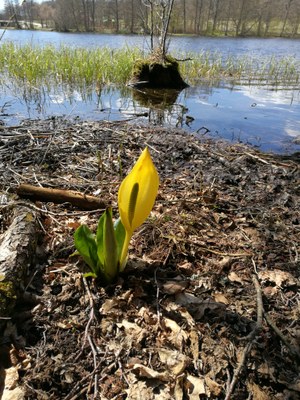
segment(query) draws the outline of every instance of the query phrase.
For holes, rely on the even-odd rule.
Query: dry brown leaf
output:
[[[176,302],[183,306],[187,306],[193,304],[200,304],[204,301],[203,300],[189,293],[181,293],[177,295],[176,296]]]
[[[206,389],[205,386],[205,382],[204,378],[200,378],[192,376],[193,375],[188,375],[186,379],[186,386],[188,397],[191,400],[199,400],[200,396],[207,395]]]
[[[161,372],[156,371],[152,369],[141,364],[134,364],[132,368],[132,371],[140,376],[147,378],[153,379],[157,379],[163,381],[169,381],[170,377],[170,376],[167,371]]]
[[[194,367],[197,371],[198,370],[199,356],[199,339],[198,332],[194,329],[193,329],[189,332],[190,346],[190,350],[192,354],[193,358]]]
[[[137,324],[133,323],[130,322],[124,319],[121,323],[117,323],[117,326],[120,328],[124,328],[126,334],[132,337],[132,338],[136,343],[140,343],[146,336],[147,334],[146,330],[138,326]]]
[[[179,293],[181,293],[188,285],[189,284],[185,281],[178,282],[174,281],[167,281],[163,286],[163,291],[168,294],[173,295]]]
[[[181,374],[185,369],[189,362],[188,357],[176,350],[162,349],[158,350],[159,357],[162,363],[166,365],[166,367],[172,374],[176,375],[176,376]]]
[[[120,306],[129,303],[132,296],[132,291],[128,290],[120,296],[110,299],[105,300],[100,309],[100,313],[104,315],[114,314],[118,314],[118,316],[121,312],[120,308],[122,307]]]
[[[170,390],[168,385],[156,380],[138,380],[135,374],[129,373],[127,376],[127,380],[130,387],[124,391],[127,393],[127,399],[130,400],[173,400],[173,396],[170,395]],[[116,399],[121,397],[118,396],[113,398]]]
[[[228,274],[228,279],[232,282],[236,282],[242,284],[246,283],[245,282],[245,279],[240,275],[239,275],[235,272],[233,271]]]
[[[229,302],[227,298],[221,293],[215,293],[214,296],[215,301],[221,303],[225,304],[229,304]]]
[[[270,286],[266,286],[268,287],[263,288],[263,292],[266,297],[271,297],[278,293],[279,287],[275,286],[276,287]]]
[[[138,310],[138,315],[143,318],[143,319],[147,325],[156,325],[158,321],[158,316],[152,312],[147,308],[145,307],[141,307],[139,311]]]
[[[299,283],[289,272],[276,269],[272,270],[261,271],[257,274],[262,282],[268,282],[275,283],[277,287],[284,287],[298,285]]]
[[[4,400],[21,400],[25,399],[25,395],[23,391],[20,387],[18,387],[12,390],[4,390],[4,392],[1,399]]]
[[[228,256],[224,256],[219,262],[219,266],[223,269],[230,266],[232,263],[234,259],[233,258]]]
[[[176,381],[174,391],[174,400],[183,400],[183,393],[182,382],[182,378],[177,378]]]
[[[114,298],[112,299],[108,299],[103,303],[101,309],[100,307],[100,312],[102,315],[106,315],[110,314],[110,313],[114,308],[118,307],[119,303],[119,300]]]
[[[165,309],[168,311],[175,311],[179,313],[180,313],[181,317],[184,318],[190,327],[195,327],[195,321],[194,319],[188,311],[184,308],[180,306],[180,305],[170,301],[171,302],[167,301],[169,302],[165,305]]]
[[[5,370],[5,374],[4,391],[3,391],[1,399],[4,400],[23,400],[25,397],[24,392],[21,388],[17,386],[19,381],[19,374],[17,368],[13,367],[12,367]],[[1,392],[0,395],[1,397]]]
[[[169,335],[169,340],[173,343],[178,347],[182,347],[182,346],[186,341],[188,338],[188,334],[174,321],[170,319],[164,317],[163,322],[166,328],[170,329],[173,335]]]
[[[253,400],[271,400],[269,395],[262,391],[258,385],[253,382],[247,382],[247,386],[248,390],[252,395]]]
[[[185,262],[181,264],[177,264],[179,265],[177,266],[179,270],[181,270],[185,273],[191,272],[193,269],[193,264],[189,262]]]
[[[205,382],[211,394],[212,394],[218,398],[221,394],[222,393],[222,389],[221,385],[220,385],[209,377],[207,374],[205,377]]]
[[[5,370],[5,388],[9,390],[11,390],[15,389],[18,383],[19,378],[19,374],[17,368],[13,367],[12,367]]]
[[[211,299],[207,299],[203,300],[193,295],[185,293],[182,293],[176,296],[177,302],[186,307],[193,315],[195,319],[199,320],[203,318],[205,312],[212,312],[215,314],[223,313],[226,306],[222,303],[215,302]]]
[[[129,387],[126,391],[128,396],[127,398],[131,400],[142,400],[140,399],[147,400],[152,400],[154,399],[153,394],[153,388],[147,386],[146,382],[142,381],[138,381],[129,385]]]

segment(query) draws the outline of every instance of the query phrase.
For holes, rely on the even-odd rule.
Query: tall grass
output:
[[[34,85],[45,84],[51,86],[57,84],[70,84],[81,87],[88,86],[94,84],[124,84],[128,79],[135,59],[141,56],[141,51],[136,48],[125,48],[118,50],[114,50],[107,48],[90,49],[78,48],[71,48],[63,46],[58,49],[53,46],[40,47],[29,45],[21,46],[11,43],[4,43],[0,48],[0,73],[5,73],[11,79],[28,84]]]
[[[0,72],[2,79],[6,76],[16,84],[22,85],[52,87],[56,85],[70,85],[82,89],[97,85],[108,85],[112,84],[120,86],[128,82],[135,60],[144,56],[141,50],[137,48],[123,48],[117,50],[103,47],[90,49],[80,48],[72,48],[64,46],[57,48],[50,45],[43,47],[34,46],[30,44],[24,46],[20,46],[13,43],[3,43],[0,48]],[[244,82],[280,84],[299,83],[300,63],[291,57],[284,58],[270,57],[263,59],[256,59],[249,57],[237,58],[231,55],[223,57],[219,53],[211,52],[201,52],[190,54],[177,54],[178,58],[189,59],[180,63],[180,68],[183,79],[193,86],[203,80],[210,82],[230,79],[236,83]]]
[[[300,74],[300,62],[292,57],[274,57],[256,58],[248,56],[240,57],[235,57],[231,55],[224,57],[220,54],[207,51],[196,54],[180,55],[187,57],[189,60],[181,64],[181,70],[184,77],[187,77],[191,84],[197,84],[199,79],[211,82],[223,80],[229,80],[237,83],[269,84],[270,85],[294,85],[299,82]]]

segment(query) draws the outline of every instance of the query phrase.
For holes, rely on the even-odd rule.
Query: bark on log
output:
[[[0,237],[0,332],[2,326],[5,322],[5,318],[10,316],[18,298],[20,292],[23,291],[25,281],[29,274],[30,268],[33,264],[35,256],[38,236],[38,214],[27,207],[21,206],[14,208],[11,225],[7,229]]]
[[[45,201],[57,203],[63,203],[68,202],[77,207],[81,209],[88,210],[103,209],[107,207],[104,202],[98,198],[94,196],[86,195],[76,192],[68,190],[39,187],[27,184],[21,184],[17,189],[17,194],[21,197],[27,198],[33,201]]]

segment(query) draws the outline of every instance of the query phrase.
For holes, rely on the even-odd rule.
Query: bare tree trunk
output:
[[[218,21],[219,13],[219,6],[220,0],[216,0],[214,13],[213,18],[212,34],[213,33],[214,33],[216,29]]]
[[[84,21],[84,27],[86,32],[90,31],[89,30],[89,26],[88,13],[88,7],[87,2],[86,0],[82,0],[83,17]]]
[[[152,1],[150,1],[150,44],[151,52],[153,52],[154,48],[154,5]]]
[[[131,8],[131,12],[130,27],[130,33],[134,33],[134,0],[131,0],[130,2]]]
[[[92,31],[94,32],[96,28],[95,23],[95,13],[96,9],[95,0],[91,0],[91,15],[92,27]]]
[[[292,2],[294,1],[292,0],[288,0],[287,4],[285,5],[286,11],[284,20],[282,28],[280,35],[282,37],[284,33],[286,26],[287,21],[289,14]]]
[[[246,2],[245,0],[242,0],[241,8],[240,12],[239,17],[236,28],[236,36],[239,36],[241,32],[241,27],[245,24],[244,17],[244,13]],[[243,27],[242,30],[244,29]]]
[[[186,33],[186,0],[183,0],[183,33]]]
[[[196,34],[199,34],[200,32],[201,20],[202,16],[203,4],[203,0],[196,0],[196,8],[194,24],[194,29]]]
[[[115,0],[115,19],[116,17],[115,25],[115,29],[116,33],[119,33],[119,28],[120,30],[119,23],[119,7],[118,0]]]
[[[169,0],[165,18],[164,23],[161,40],[160,46],[161,52],[163,59],[166,55],[166,42],[169,25],[172,11],[174,3],[174,0]]]

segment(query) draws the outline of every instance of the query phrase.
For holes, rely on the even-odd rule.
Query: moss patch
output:
[[[8,316],[13,308],[14,308],[16,301],[17,298],[14,284],[10,281],[6,282],[0,282],[0,317],[4,317]]]

